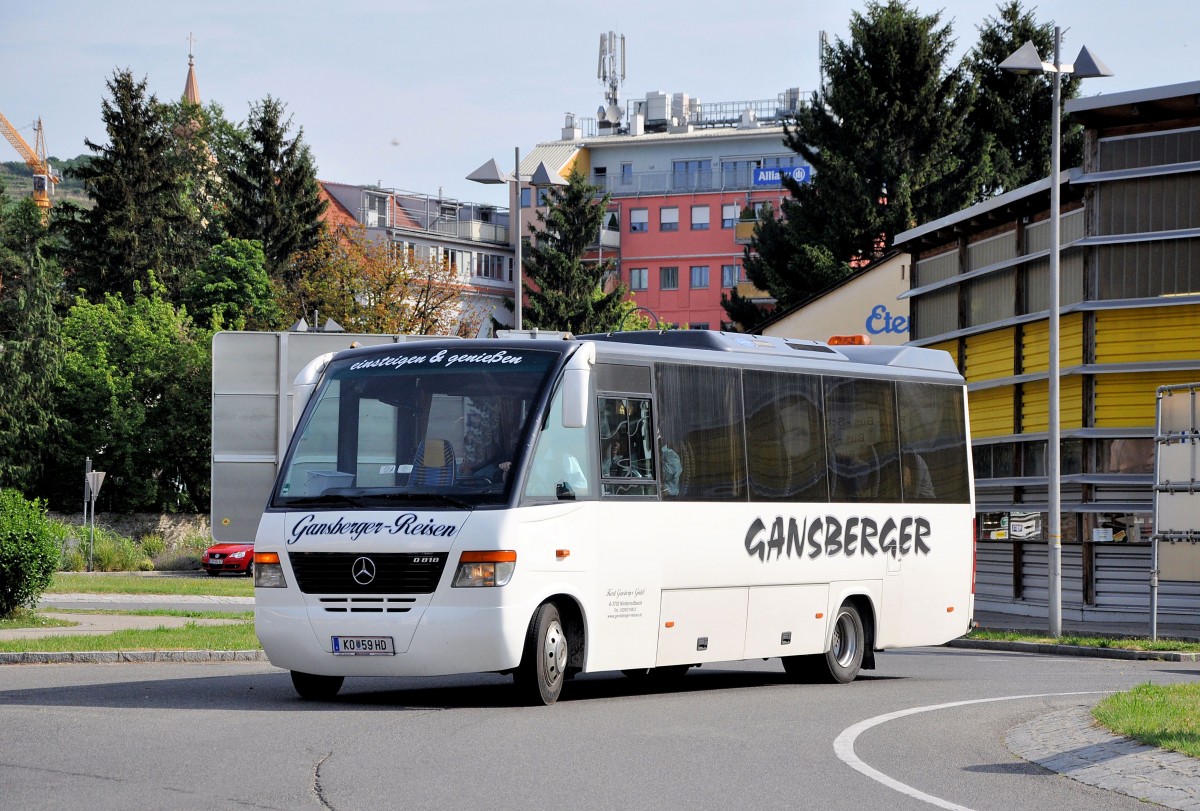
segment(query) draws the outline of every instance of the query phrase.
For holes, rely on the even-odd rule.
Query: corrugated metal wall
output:
[[[1124,363],[1147,361],[1194,360],[1198,354],[1196,340],[1200,333],[1200,306],[1191,305],[1168,308],[1149,308],[1100,311],[1096,313],[1095,347],[1097,363]]]
[[[1015,338],[1015,328],[995,330],[966,337],[965,342],[965,368],[964,373],[968,383],[1013,376],[1014,372]]]
[[[1194,381],[1197,374],[1194,370],[1174,372],[1147,372],[1097,375],[1095,381],[1096,412],[1095,423],[1098,428],[1116,428],[1153,427],[1155,423],[1156,388],[1161,385],[1187,384]]]
[[[1044,380],[1025,384],[1023,388],[1022,407],[1022,427],[1024,432],[1046,432],[1049,426],[1048,409],[1048,383]],[[1078,428],[1083,425],[1083,379],[1077,376],[1061,378],[1059,389],[1060,424],[1063,429]]]
[[[1099,624],[1116,620],[1132,623],[1148,623],[1150,614],[1149,576],[1151,548],[1143,544],[1102,544],[1094,546],[1094,572],[1095,602],[1093,606],[1084,606],[1082,602],[1082,546],[1068,545],[1063,546],[1062,603],[1064,610],[1074,609],[1083,612],[1083,620],[1093,619]],[[978,543],[976,573],[976,597],[986,608],[1003,611],[1003,606],[1044,607],[1047,601],[1048,551],[1044,544],[1023,544],[1022,567],[1023,597],[1019,600],[1013,598],[1013,543]],[[1200,627],[1200,583],[1159,580],[1159,619],[1179,625]]]

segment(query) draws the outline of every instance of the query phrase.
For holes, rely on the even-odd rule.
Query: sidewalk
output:
[[[201,625],[221,625],[244,621],[239,619],[199,618],[127,614],[84,614],[55,612],[53,608],[76,607],[92,607],[115,611],[122,607],[134,609],[174,608],[184,605],[203,609],[222,605],[253,609],[253,597],[237,597],[101,594],[50,594],[43,597],[38,606],[39,611],[45,616],[77,623],[73,626],[6,630],[0,631],[0,640],[35,639],[55,636],[100,635],[126,630],[151,630],[162,627],[171,628],[183,627],[189,622]],[[0,664],[99,663],[184,661],[188,662],[249,660],[266,661],[265,654],[260,650],[244,651],[107,651],[0,653]]]

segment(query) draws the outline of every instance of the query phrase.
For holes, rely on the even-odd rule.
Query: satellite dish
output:
[[[597,114],[597,119],[601,121],[606,121],[606,108],[602,105],[598,107]]]
[[[623,117],[623,112],[622,108],[615,104],[609,104],[606,110],[605,117],[612,123],[619,123]]]

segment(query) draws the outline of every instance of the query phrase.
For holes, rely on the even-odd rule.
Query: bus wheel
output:
[[[799,681],[807,681],[845,684],[854,680],[860,671],[866,648],[866,636],[859,613],[852,604],[846,603],[839,609],[835,622],[829,650],[824,654],[789,656],[782,659],[786,673]]]
[[[845,684],[854,680],[859,672],[865,651],[866,637],[863,625],[857,610],[853,605],[846,603],[839,609],[835,622],[829,650],[824,654],[827,681]]]
[[[528,703],[550,705],[557,701],[561,693],[566,673],[569,645],[557,607],[552,603],[545,603],[538,608],[532,619],[528,630],[521,663],[514,673],[514,682],[522,699]]]
[[[308,700],[325,700],[332,699],[339,691],[344,681],[344,676],[327,676],[311,674],[291,670],[291,677],[294,688],[301,698]]]

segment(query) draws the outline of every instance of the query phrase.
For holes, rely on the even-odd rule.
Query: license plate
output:
[[[393,639],[388,637],[339,636],[332,636],[332,651],[334,655],[395,655]]]

